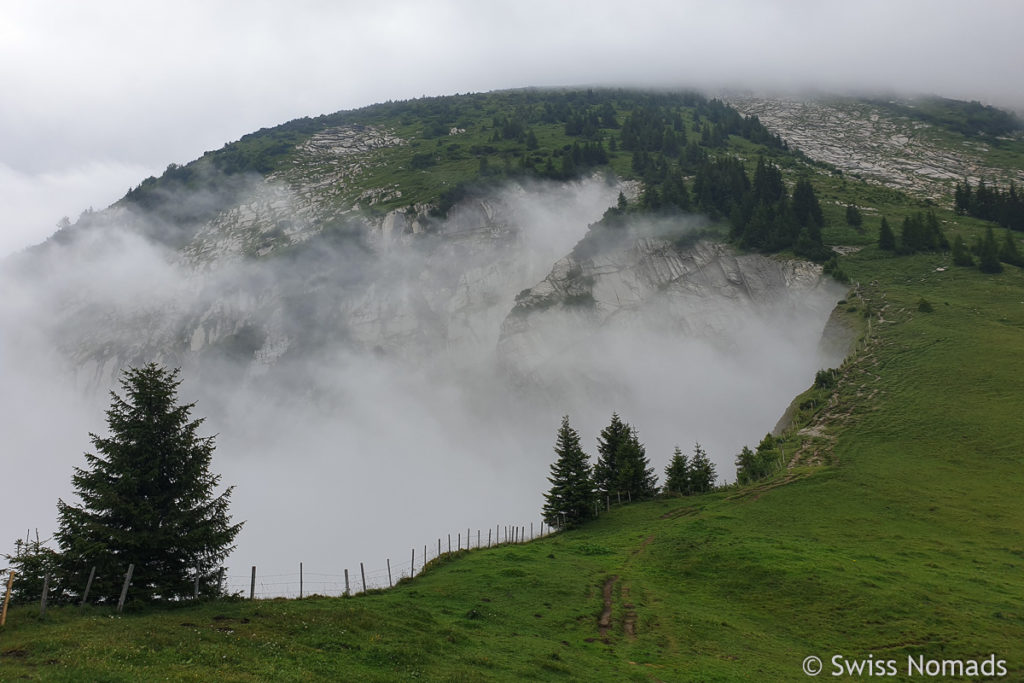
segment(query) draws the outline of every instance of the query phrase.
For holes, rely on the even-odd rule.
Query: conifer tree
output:
[[[592,517],[594,512],[593,507],[595,501],[592,475],[587,456],[582,449],[578,433],[570,426],[568,416],[564,416],[556,438],[555,453],[557,457],[550,469],[551,475],[548,479],[552,486],[545,495],[545,503],[542,510],[544,520],[549,524],[564,527],[573,527]]]
[[[178,370],[169,371],[154,363],[124,371],[121,381],[123,397],[111,391],[112,403],[106,413],[110,436],[89,435],[97,454],[85,454],[87,468],[75,468],[72,482],[81,507],[58,501],[59,528],[55,536],[62,550],[61,561],[66,580],[83,587],[89,567],[98,567],[91,595],[110,602],[118,597],[120,581],[129,564],[135,564],[132,582],[133,595],[148,599],[174,599],[191,595],[198,566],[201,594],[212,595],[219,591],[218,566],[233,548],[232,543],[243,524],[232,524],[227,510],[232,487],[215,496],[220,477],[208,471],[214,448],[213,437],[200,437],[197,432],[204,419],[191,419],[192,404],[177,405]]]
[[[601,432],[598,441],[598,459],[594,469],[595,486],[602,495],[622,494],[637,498],[651,497],[657,493],[656,476],[646,456],[645,448],[639,440],[637,431],[613,413],[610,424]]]
[[[716,481],[716,469],[714,464],[709,459],[705,450],[697,443],[695,446],[695,451],[690,463],[690,488],[693,493],[702,493],[713,489]]]
[[[757,468],[757,456],[748,446],[744,445],[741,451],[736,457],[735,463],[737,470],[737,483],[742,485],[750,483],[757,480],[756,472]]]
[[[802,177],[796,183],[792,196],[792,208],[798,224],[803,227],[811,226],[821,228],[824,224],[823,214],[812,185],[806,177]]]
[[[896,240],[895,235],[890,226],[886,218],[883,216],[881,220],[878,245],[880,249],[888,251],[896,251]]]
[[[987,228],[985,236],[981,244],[979,258],[980,256],[979,268],[982,272],[989,273],[1000,273],[1004,269],[999,261],[999,250],[991,226]]]
[[[954,264],[958,266],[965,266],[967,267],[974,266],[974,259],[967,248],[962,236],[958,234],[954,240],[952,248],[952,256]]]
[[[849,226],[859,229],[861,227],[863,220],[862,214],[858,207],[853,204],[846,205],[845,214],[846,221]]]
[[[689,493],[689,465],[687,456],[683,454],[680,448],[676,445],[673,456],[665,470],[666,481],[664,487],[666,492],[685,495]]]
[[[1024,266],[1024,262],[1017,247],[1016,242],[1010,230],[1006,229],[1004,241],[999,250],[999,260],[1005,263],[1017,266]]]
[[[621,479],[621,468],[619,463],[618,454],[622,447],[630,437],[630,427],[620,419],[617,414],[613,413],[609,425],[602,430],[598,439],[598,456],[594,468],[594,481],[596,489],[603,495],[610,495],[620,490],[618,487]]]
[[[640,499],[653,497],[657,492],[657,482],[654,468],[649,466],[649,461],[646,456],[645,447],[639,440],[638,434],[635,428],[630,428],[629,436],[618,450],[617,457],[620,474],[617,489],[626,493],[633,499]]]

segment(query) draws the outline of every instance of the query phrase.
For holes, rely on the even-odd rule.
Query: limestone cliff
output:
[[[516,296],[516,304],[502,326],[499,348],[505,368],[522,379],[535,379],[570,355],[592,343],[593,337],[616,330],[628,332],[632,330],[710,340],[718,344],[731,344],[739,322],[745,318],[782,314],[800,309],[817,310],[823,321],[835,301],[836,291],[822,279],[820,266],[804,261],[780,259],[756,254],[738,254],[722,243],[705,240],[684,247],[665,239],[640,238],[630,243],[584,259],[570,255],[559,260],[545,280]]]

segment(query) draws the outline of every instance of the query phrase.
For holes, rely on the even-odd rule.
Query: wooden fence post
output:
[[[117,607],[117,611],[119,614],[122,612],[128,589],[135,565],[132,562],[129,566],[122,589]]]
[[[88,597],[95,575],[96,567],[92,565],[89,575],[83,596],[81,602],[80,607],[84,608],[87,603]]]
[[[10,569],[2,611],[0,614],[0,627],[5,625],[12,586],[15,575],[14,571]]]
[[[471,546],[471,543],[470,528],[467,528],[467,548],[465,549],[469,550]]]
[[[250,600],[254,599],[255,586],[256,580],[256,566],[254,565],[251,569],[251,579],[250,596]]]
[[[477,536],[477,547],[478,549],[482,547],[481,544],[481,531],[482,530],[478,529]]]
[[[415,548],[412,548],[411,558],[410,579],[415,575]]]
[[[393,587],[392,576],[390,564],[390,560],[388,557],[386,560],[389,580],[389,588]]]
[[[457,535],[457,550],[461,551],[461,533],[460,531]]]
[[[45,615],[47,601],[49,586],[49,581],[50,577],[49,573],[44,574],[44,579],[40,603],[40,618],[44,617]]]
[[[345,590],[344,595],[348,597],[350,593],[349,580],[349,575],[347,567],[344,571],[345,583]]]
[[[489,528],[488,539],[488,543],[487,547],[490,548],[491,546],[491,531]]]
[[[299,598],[302,599],[303,597],[304,581],[303,564],[304,563],[300,562],[300,583]]]
[[[365,572],[363,563],[361,561],[360,563],[360,567],[362,579],[363,593],[365,593],[367,589],[366,588]]]
[[[448,552],[451,553],[450,532],[448,535]]]

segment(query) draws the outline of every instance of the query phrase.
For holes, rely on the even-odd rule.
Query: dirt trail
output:
[[[628,586],[623,585],[622,590],[622,598],[624,602],[623,606],[625,613],[623,620],[623,629],[626,635],[631,638],[635,638],[635,628],[637,620],[637,615],[634,610],[634,606],[629,600],[630,590]]]
[[[598,622],[599,629],[599,633],[602,637],[606,636],[611,625],[612,605],[612,593],[615,582],[619,579],[617,575],[614,575],[605,580],[603,591],[603,601],[604,607]]]

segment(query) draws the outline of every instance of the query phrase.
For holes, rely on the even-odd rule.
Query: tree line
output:
[[[556,435],[554,450],[556,458],[550,467],[549,488],[546,493],[542,513],[546,522],[563,528],[572,528],[596,516],[599,509],[613,499],[618,502],[624,499],[630,502],[652,498],[659,494],[691,495],[704,493],[716,489],[717,472],[705,449],[697,442],[692,455],[684,454],[677,445],[665,471],[665,483],[659,487],[657,477],[635,428],[613,413],[609,424],[602,429],[597,439],[597,457],[593,465],[581,444],[580,435],[570,424],[568,416],[564,416]],[[738,484],[747,484],[770,476],[784,466],[782,449],[769,433],[753,452],[746,446],[736,458]]]
[[[956,184],[954,195],[954,206],[956,213],[994,222],[1005,228],[1018,231],[1024,231],[1024,198],[1018,193],[1015,183],[1011,182],[1007,190],[987,186],[982,179],[975,188],[968,181]]]
[[[879,248],[903,255],[923,252],[950,251],[954,265],[965,267],[977,266],[983,273],[1002,273],[1002,263],[1024,267],[1024,261],[1011,230],[1006,228],[1003,240],[998,241],[991,226],[987,227],[984,236],[977,236],[969,247],[960,234],[956,235],[951,245],[943,233],[934,212],[917,212],[903,218],[898,237],[885,217],[881,219],[878,243]]]

